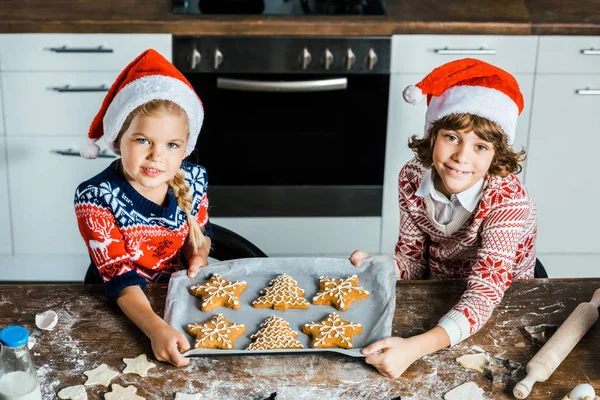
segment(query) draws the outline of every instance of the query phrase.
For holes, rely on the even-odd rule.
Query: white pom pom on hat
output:
[[[424,101],[427,97],[422,91],[421,89],[414,85],[409,85],[404,89],[403,93],[403,97],[406,102],[415,105],[420,103]]]
[[[93,159],[97,158],[100,152],[100,148],[96,143],[97,139],[89,139],[89,141],[87,144],[83,145],[80,151],[81,156],[87,159]]]

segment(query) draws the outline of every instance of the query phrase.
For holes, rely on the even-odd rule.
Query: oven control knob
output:
[[[367,58],[367,66],[369,70],[373,70],[374,67],[378,60],[377,54],[375,52],[373,48],[371,48],[368,53]]]
[[[333,64],[334,58],[333,54],[331,52],[328,48],[326,48],[323,54],[323,62],[326,70],[329,70],[330,66]]]
[[[196,67],[200,64],[201,58],[201,54],[197,49],[194,45],[194,47],[192,51],[188,57],[189,65],[192,70],[196,69]]]
[[[302,52],[300,56],[300,63],[302,67],[302,69],[307,69],[308,65],[311,63],[312,57],[310,53],[306,47],[305,47]]]
[[[217,48],[216,47],[214,54],[214,69],[217,70],[222,63],[224,57],[221,51]]]
[[[344,64],[346,69],[349,70],[350,70],[356,61],[356,57],[351,48],[348,48],[345,58]]]

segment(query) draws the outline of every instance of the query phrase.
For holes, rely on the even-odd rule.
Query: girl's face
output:
[[[470,188],[486,175],[494,158],[494,148],[492,143],[483,140],[472,131],[466,132],[462,130],[455,131],[440,129],[437,134],[437,138],[433,150],[433,164],[438,176],[434,182],[435,188],[448,197],[452,194],[457,194]]]
[[[118,149],[121,155],[124,174],[127,180],[140,194],[158,204],[163,204],[168,188],[168,181],[172,180],[180,168],[182,162],[186,155],[186,147],[188,135],[188,128],[182,117],[162,111],[147,115],[138,115],[133,118],[129,127],[124,133],[118,145]]]

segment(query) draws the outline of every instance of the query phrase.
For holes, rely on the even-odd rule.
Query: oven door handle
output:
[[[318,80],[298,81],[267,81],[245,80],[225,78],[217,78],[217,87],[221,89],[258,92],[315,92],[341,90],[347,89],[347,78],[339,78]]]

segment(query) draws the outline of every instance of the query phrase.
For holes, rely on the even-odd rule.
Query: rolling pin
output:
[[[598,318],[599,314],[597,309],[600,305],[600,289],[596,289],[590,302],[580,303],[559,328],[536,354],[526,366],[527,375],[524,379],[515,385],[513,392],[514,396],[518,399],[524,399],[530,394],[533,384],[547,380],[550,376],[576,345]]]

